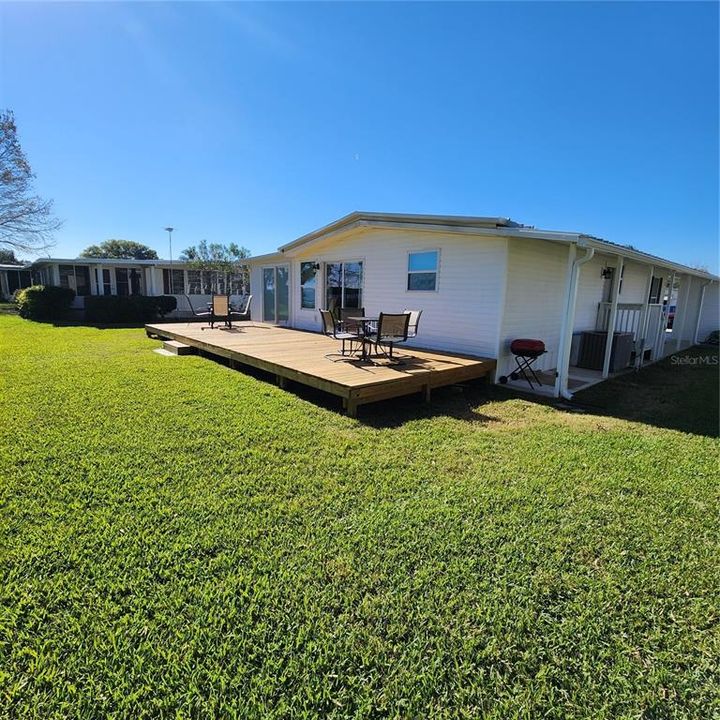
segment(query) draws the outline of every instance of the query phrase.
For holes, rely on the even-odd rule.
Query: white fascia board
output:
[[[588,246],[593,247],[606,253],[617,256],[619,255],[625,258],[647,264],[654,265],[663,269],[675,271],[684,274],[692,275],[710,280],[716,280],[720,279],[717,275],[693,268],[646,253],[603,241],[597,238],[587,237],[586,242]]]

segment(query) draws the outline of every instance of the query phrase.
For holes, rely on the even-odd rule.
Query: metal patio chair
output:
[[[408,330],[408,339],[414,338],[417,336],[420,318],[422,314],[423,310],[411,310],[406,308],[402,311],[410,315]]]
[[[402,361],[398,360],[393,357],[393,349],[395,344],[407,341],[410,319],[410,313],[389,314],[380,312],[378,320],[377,330],[369,335],[369,339],[375,344],[376,350],[381,353],[393,364],[402,364]]]
[[[349,332],[342,329],[329,310],[320,310],[323,326],[323,333],[327,336],[342,342],[341,353],[331,353],[324,355],[329,359],[339,355],[341,360],[353,354],[353,343],[357,342],[362,343],[361,336],[357,333]],[[350,347],[346,355],[346,343],[349,343]]]
[[[211,319],[212,312],[210,309],[206,310],[197,310],[193,305],[189,295],[184,295],[189,307],[191,312],[194,317]]]
[[[250,307],[253,296],[249,295],[240,307],[236,308],[230,305],[230,318],[249,319]]]

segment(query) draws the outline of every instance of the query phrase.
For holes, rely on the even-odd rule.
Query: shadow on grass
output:
[[[587,413],[644,423],[653,426],[713,437],[720,435],[718,394],[720,390],[718,348],[698,346],[674,355],[641,370],[606,381],[576,394],[570,406]],[[538,397],[494,385],[482,379],[435,389],[430,403],[425,403],[420,392],[360,406],[357,419],[361,424],[379,429],[397,427],[416,420],[437,417],[449,417],[471,423],[490,424],[501,420],[478,410],[486,403],[518,398],[534,403],[567,409],[568,403],[550,398]],[[341,398],[297,382],[287,381],[286,390],[302,399],[339,414],[343,412]],[[275,375],[249,366],[237,365],[237,370],[263,381],[274,383]],[[230,367],[229,360],[212,354],[201,353],[204,358]]]
[[[492,400],[506,399],[508,394],[482,379],[434,389],[430,403],[424,402],[423,393],[415,393],[359,406],[357,420],[362,424],[379,429],[397,427],[419,419],[446,416],[469,422],[484,424],[498,421],[498,418],[479,413],[476,407]],[[288,379],[284,389],[299,398],[329,411],[344,414],[341,398],[318,389]],[[275,384],[275,374],[247,365],[235,364],[234,369],[264,382]],[[226,367],[232,367],[228,359],[210,353],[200,352],[198,356]]]
[[[720,420],[718,399],[720,388],[720,379],[717,347],[705,346],[695,346],[664,359],[639,371],[622,375],[579,392],[574,396],[573,403],[586,410],[595,414],[615,417],[704,436],[718,437]]]

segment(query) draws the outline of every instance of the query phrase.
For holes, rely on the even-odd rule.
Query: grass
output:
[[[600,413],[572,414],[491,389],[439,392],[432,409],[413,399],[367,408],[358,422],[259,380],[200,358],[165,358],[150,351],[158,345],[136,330],[57,328],[3,315],[0,320],[2,422],[0,426],[0,718],[708,718],[720,716],[720,639],[718,442],[706,432],[693,434],[613,417],[608,398]],[[717,381],[713,368],[665,368],[682,374],[704,403],[716,407]]]

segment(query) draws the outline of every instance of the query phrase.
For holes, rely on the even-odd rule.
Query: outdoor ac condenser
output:
[[[582,333],[577,367],[598,370],[603,370],[604,357],[607,335],[607,331],[588,331]],[[633,334],[629,332],[614,332],[609,372],[616,372],[629,366],[633,347]]]

